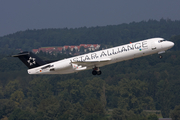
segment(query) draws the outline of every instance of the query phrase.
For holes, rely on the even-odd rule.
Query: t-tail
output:
[[[18,57],[29,69],[41,66],[47,64],[46,62],[42,60],[34,54],[31,52],[23,52],[16,55],[13,55],[13,57]]]

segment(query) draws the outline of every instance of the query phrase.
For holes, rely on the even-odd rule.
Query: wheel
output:
[[[93,70],[92,73],[94,75],[98,74],[97,73],[97,71]]]
[[[101,75],[101,71],[97,71],[97,75]]]
[[[159,58],[162,59],[164,57],[161,55],[159,55]]]

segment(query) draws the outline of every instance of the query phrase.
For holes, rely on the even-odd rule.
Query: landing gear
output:
[[[92,73],[94,75],[98,74],[97,73],[97,71],[93,70]]]
[[[97,75],[101,75],[101,71],[97,71]]]
[[[96,68],[93,68],[92,74],[95,75],[101,75],[101,72],[99,68],[98,67],[94,67]]]
[[[160,60],[161,59],[164,57],[160,54],[165,53],[165,51],[161,51],[159,52],[158,52]]]

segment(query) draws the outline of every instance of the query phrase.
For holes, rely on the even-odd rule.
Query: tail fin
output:
[[[34,54],[31,52],[23,52],[21,53],[17,54],[19,55],[13,55],[13,57],[18,57],[29,69],[41,66],[45,64],[46,64],[46,62],[42,60]]]

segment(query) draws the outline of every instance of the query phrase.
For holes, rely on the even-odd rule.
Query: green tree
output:
[[[53,95],[53,92],[51,91],[52,89],[52,85],[50,85],[48,80],[49,79],[45,78],[43,80],[39,78],[37,78],[29,82],[29,84],[27,96],[29,100],[31,100],[34,106],[34,107],[38,107],[36,106],[42,101],[40,100],[46,99]]]
[[[0,99],[2,99],[4,97],[4,93],[2,89],[2,87],[0,87]]]
[[[12,81],[8,81],[10,82],[6,85],[5,90],[5,92],[7,97],[10,97],[11,94],[15,92],[15,91],[20,89],[20,85],[19,80],[16,80]]]
[[[73,109],[73,108],[72,104],[68,101],[61,100],[59,101],[54,97],[50,97],[50,98],[42,100],[38,107],[38,118],[47,119],[53,120],[56,119],[61,119],[65,120],[70,118],[71,114],[69,113],[71,113],[71,109]]]
[[[166,118],[170,117],[169,116],[171,103],[172,96],[170,88],[170,85],[167,79],[163,80],[162,80],[158,83],[157,87],[158,85],[157,97],[157,101],[161,108],[161,112],[163,117]]]
[[[133,112],[134,111],[129,111],[122,109],[118,108],[114,108],[112,114],[111,119],[114,120],[127,120],[133,118],[135,116]]]
[[[22,103],[22,102],[24,98],[24,95],[22,91],[16,90],[15,92],[11,94],[11,96],[10,100],[14,101],[17,107],[18,106]]]
[[[80,52],[84,52],[84,47],[82,45],[80,48]]]
[[[36,116],[33,114],[27,111],[24,111],[18,108],[14,110],[8,118],[8,120],[34,120]]]
[[[102,103],[96,99],[91,99],[87,101],[85,101],[83,105],[86,117],[85,119],[89,119],[90,118],[94,120],[97,119],[103,118],[105,115],[105,113]]]
[[[158,120],[158,118],[156,114],[152,114],[148,116],[148,120]]]
[[[62,99],[69,101],[72,103],[81,102],[83,98],[82,89],[82,82],[80,80],[70,79],[71,80],[62,81],[57,83],[57,86],[58,96],[61,100]]]
[[[60,107],[59,102],[55,97],[51,97],[46,99],[41,100],[40,104],[38,106],[38,110],[37,108],[38,113],[40,113],[43,115],[38,117],[42,117],[44,119],[50,119],[54,120],[52,119],[57,119],[59,112],[60,114],[59,107]]]
[[[180,120],[180,105],[176,106],[175,105],[174,111],[173,109],[170,113],[170,117],[171,115],[172,120]]]
[[[105,101],[105,96],[103,97],[103,96],[105,93],[105,88],[103,88],[103,86],[106,87],[102,84],[104,84],[104,81],[100,78],[94,78],[90,80],[87,80],[86,84],[83,90],[83,94],[85,95],[86,100],[88,100],[92,98],[100,100],[100,96],[101,97],[104,98],[101,100]],[[102,103],[105,104],[105,103],[106,102]]]
[[[15,103],[14,102],[14,101],[7,99],[0,99],[0,117],[1,119],[4,115],[5,116],[9,117],[12,112],[13,112],[16,107]]]
[[[83,120],[84,118],[85,117],[83,108],[79,102],[74,104],[73,104],[72,108],[70,110],[70,117],[68,117],[72,120]]]
[[[105,111],[106,109],[105,110],[107,102],[106,97],[106,93],[105,95],[106,91],[105,83],[104,81],[102,88],[101,97],[100,95],[100,100],[104,108]]]
[[[146,83],[139,80],[131,80],[131,81],[127,79],[122,79],[118,84],[118,86],[117,86],[119,89],[120,95],[119,99],[118,106],[123,109],[132,110],[135,112],[133,113],[140,114],[143,110],[144,109],[154,109],[153,100],[152,98],[147,95],[148,89],[147,90],[147,85]]]

